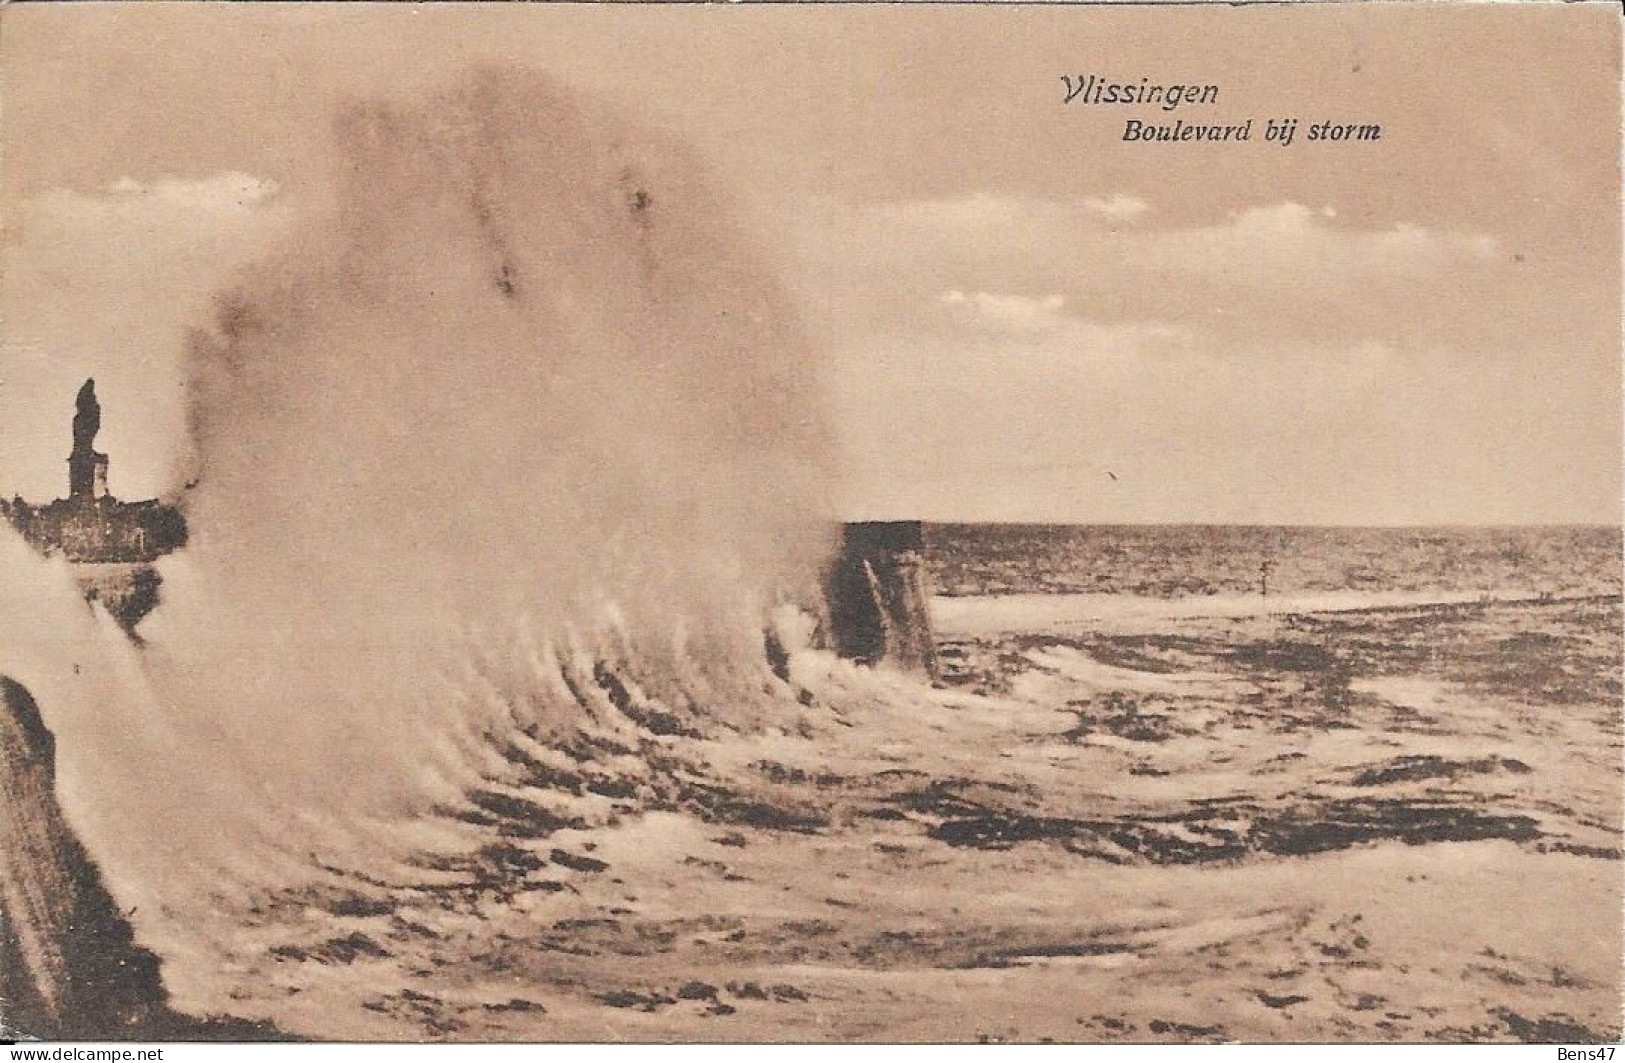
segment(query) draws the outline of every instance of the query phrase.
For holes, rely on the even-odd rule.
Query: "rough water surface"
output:
[[[793,657],[793,680],[815,693],[798,730],[709,738],[643,733],[632,741],[638,763],[671,765],[668,781],[607,783],[584,772],[539,769],[526,802],[490,802],[473,818],[486,841],[464,860],[387,882],[358,875],[270,900],[245,916],[245,938],[258,942],[226,990],[236,1008],[321,1036],[440,1038],[1199,1040],[1611,1040],[1619,1035],[1620,786],[1619,601],[1601,598],[1547,603],[1449,605],[1183,621],[1143,630],[942,639],[953,670],[939,690],[806,651]]]

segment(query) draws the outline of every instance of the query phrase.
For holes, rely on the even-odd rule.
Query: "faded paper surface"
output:
[[[5,215],[0,362],[0,625],[5,1024],[37,1036],[525,1040],[1581,1041],[1617,1038],[1620,1024],[1620,425],[1619,22],[1610,6],[940,7],[38,5],[0,14]]]

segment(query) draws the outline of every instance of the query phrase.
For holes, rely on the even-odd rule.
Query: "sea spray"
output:
[[[412,791],[415,773],[464,753],[451,747],[490,724],[446,711],[446,690],[468,648],[528,631],[598,647],[611,633],[651,695],[731,719],[726,699],[759,687],[763,618],[781,594],[810,586],[827,546],[823,522],[824,438],[811,353],[702,169],[678,144],[633,129],[538,77],[484,69],[427,103],[357,103],[340,116],[336,206],[223,300],[216,330],[195,342],[194,582],[177,588],[151,629],[157,658],[175,686],[201,688],[205,706],[235,705],[260,743],[285,747],[290,789],[309,782],[319,794],[353,768],[388,791]],[[573,709],[542,724],[569,728]],[[299,770],[327,758],[330,770]]]
[[[246,773],[234,771],[242,751],[211,745],[206,735],[186,734],[145,676],[139,649],[102,606],[85,602],[67,561],[41,557],[9,527],[0,525],[0,675],[25,692],[54,738],[55,769],[51,794],[73,837],[85,842],[123,912],[141,912],[139,923],[156,930],[172,960],[204,955],[209,965],[219,953],[208,918],[184,918],[169,905],[198,899],[200,882],[192,869],[212,863],[211,890],[231,895],[249,885],[229,853],[276,853],[247,809]],[[33,851],[0,848],[0,879],[25,886],[50,872]],[[33,835],[49,834],[50,806],[8,803],[0,811],[11,830]],[[261,881],[274,871],[263,854],[251,875]],[[84,971],[69,971],[69,978],[84,978]],[[41,928],[17,927],[25,935]]]
[[[452,844],[490,808],[529,810],[505,792],[545,759],[587,733],[625,761],[641,740],[790,721],[800,709],[763,654],[763,624],[783,601],[811,597],[831,543],[825,501],[829,450],[813,355],[711,176],[681,143],[650,133],[534,74],[482,68],[429,99],[356,101],[336,119],[333,190],[307,190],[296,236],[221,295],[215,320],[192,339],[190,547],[163,563],[164,603],[143,625],[144,649],[109,648],[94,744],[101,769],[83,774],[73,801],[121,899],[151,905],[135,920],[166,954],[241,947],[240,921],[263,894],[335,873],[398,881],[412,853]],[[43,692],[46,713],[83,719],[89,703],[61,684]],[[182,999],[208,998],[207,958],[182,971]],[[486,802],[459,821],[430,814],[466,806],[472,792]]]

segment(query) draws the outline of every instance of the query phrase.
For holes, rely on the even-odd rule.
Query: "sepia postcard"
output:
[[[1599,1043],[1622,1037],[1621,18],[1618,4],[1004,5],[35,4],[0,9],[0,159],[0,1041],[176,1041],[336,1042]]]

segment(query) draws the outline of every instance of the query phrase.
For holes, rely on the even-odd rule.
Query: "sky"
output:
[[[134,499],[174,489],[186,411],[181,359],[189,329],[207,323],[211,299],[333,187],[333,114],[350,98],[424,94],[476,61],[536,67],[696,146],[759,234],[819,353],[841,455],[837,515],[965,520],[1339,524],[1608,522],[1621,518],[1618,12],[1604,4],[1217,8],[582,6],[13,5],[0,14],[4,227],[0,255],[0,494],[43,500],[63,494],[73,395],[85,376],[97,377],[113,492]],[[1066,104],[1063,77],[1095,73],[1113,80],[1218,85],[1218,104],[1175,111]],[[1123,143],[1123,120],[1226,122],[1300,117],[1296,144]],[[1382,124],[1377,143],[1307,143],[1303,131],[1323,119]]]

